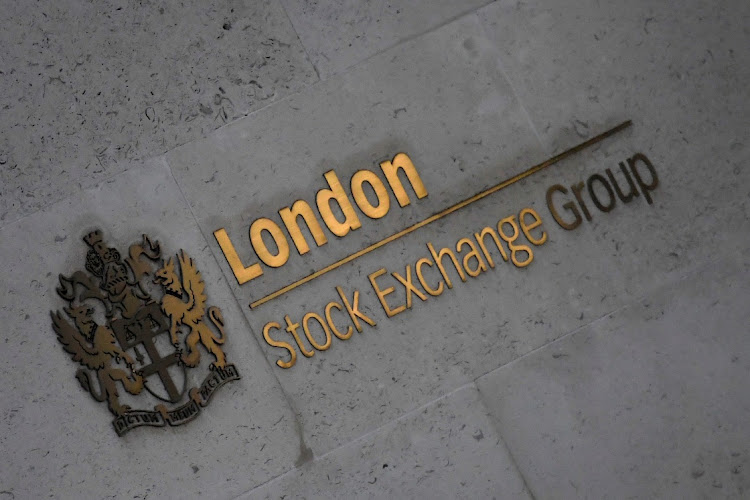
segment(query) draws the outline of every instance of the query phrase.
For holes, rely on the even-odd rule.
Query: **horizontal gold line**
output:
[[[577,145],[530,168],[523,172],[501,182],[445,209],[392,235],[306,276],[256,301],[250,303],[250,308],[255,308],[333,270],[427,225],[509,186],[554,164],[623,130],[632,125],[632,120],[627,120],[607,131]]]

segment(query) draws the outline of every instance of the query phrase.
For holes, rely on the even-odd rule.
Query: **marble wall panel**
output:
[[[0,36],[4,48],[0,57],[0,106],[3,118],[0,127],[0,224],[14,220],[123,170],[134,161],[147,159],[209,132],[318,79],[282,6],[277,1],[185,2],[87,2],[72,0],[60,2],[1,2],[7,23]]]
[[[750,456],[750,437],[744,417],[750,407],[746,383],[750,369],[747,301],[749,268],[740,252],[717,265],[711,265],[675,285],[671,285],[572,334],[477,380],[482,398],[494,413],[500,430],[536,498],[741,498],[747,495],[750,482],[747,471]]]
[[[726,2],[719,5],[697,1],[680,4],[678,13],[671,2],[620,2],[601,4],[594,2],[498,2],[477,11],[486,33],[500,52],[499,64],[515,90],[548,152],[558,153],[577,140],[589,138],[614,121],[632,119],[634,125],[620,141],[602,147],[603,155],[583,170],[559,169],[558,182],[567,188],[609,168],[618,176],[618,163],[640,151],[648,156],[658,171],[661,183],[650,207],[633,209],[644,197],[628,205],[619,202],[609,215],[593,209],[593,221],[559,237],[565,245],[586,245],[591,253],[584,259],[575,258],[575,253],[561,254],[555,265],[566,266],[590,285],[585,296],[600,295],[602,303],[615,307],[695,270],[722,254],[750,246],[750,157],[744,132],[750,126],[746,88],[748,62],[747,53],[739,48],[748,45],[746,2]],[[575,280],[569,275],[566,280],[532,294],[541,302]],[[528,319],[560,322],[561,315],[553,307],[552,314]],[[570,286],[571,301],[580,301],[580,290]],[[574,235],[587,234],[585,242]],[[582,310],[584,320],[592,311]]]
[[[626,131],[427,228],[357,261],[254,310],[244,308],[257,338],[272,360],[285,359],[282,349],[268,349],[262,339],[262,326],[273,320],[283,325],[285,315],[298,322],[307,311],[321,314],[328,302],[339,299],[334,287],[341,286],[350,295],[358,289],[363,310],[378,324],[345,344],[334,341],[332,349],[309,360],[300,356],[295,367],[279,376],[295,399],[299,399],[314,452],[321,453],[409,409],[617,309],[666,282],[674,281],[714,258],[719,250],[747,246],[747,205],[739,195],[743,170],[732,170],[733,177],[717,180],[731,191],[721,200],[695,197],[707,182],[692,165],[679,166],[685,152],[659,150],[650,139],[649,122],[637,121]],[[222,130],[206,140],[175,150],[167,157],[209,240],[213,230],[226,227],[247,265],[254,258],[246,235],[249,224],[259,216],[274,216],[277,210],[301,198],[312,202],[321,174],[332,167],[345,182],[355,169],[371,168],[397,151],[407,151],[416,161],[431,195],[376,221],[365,220],[362,229],[301,257],[294,254],[285,266],[241,287],[231,283],[240,301],[245,304],[390,234],[544,158],[527,123],[525,111],[502,76],[502,54],[489,46],[472,15],[367,61],[336,81],[327,81]],[[541,213],[548,241],[536,249],[533,264],[520,270],[508,264],[422,303],[394,318],[388,319],[366,277],[381,267],[398,272],[428,254],[426,242],[444,247],[528,206]],[[558,182],[568,187],[596,173],[604,174],[641,151],[651,159],[661,179],[648,204],[644,195],[605,214],[586,202],[594,215],[574,231],[566,231],[554,222],[544,199],[549,187]],[[615,111],[597,126],[597,134],[626,117]],[[404,301],[404,291],[387,275],[380,282],[397,286],[389,301]],[[215,242],[210,241],[228,277],[232,276]],[[726,226],[716,229],[716,210],[726,216]],[[566,138],[569,147],[588,136]],[[366,414],[367,420],[346,417]]]
[[[747,436],[740,424],[748,406],[740,385],[747,377],[744,301],[748,271],[742,255],[750,248],[750,172],[745,134],[748,126],[747,2],[685,2],[678,11],[669,2],[497,2],[462,18],[461,14],[487,2],[304,3],[282,0],[271,2],[143,6],[56,4],[30,10],[8,5],[12,23],[0,38],[9,48],[0,58],[5,130],[0,141],[0,253],[5,259],[0,315],[7,331],[2,358],[2,454],[19,457],[2,470],[0,491],[18,496],[200,496],[225,497],[390,495],[467,497],[526,494],[501,438],[506,438],[536,498],[631,496],[740,497],[746,493]],[[147,231],[171,250],[194,250],[209,287],[209,298],[223,308],[230,331],[230,354],[244,378],[223,390],[198,420],[181,429],[141,429],[117,440],[107,410],[82,391],[50,325],[48,311],[60,306],[55,275],[82,266],[85,247],[79,236],[98,225],[123,248]],[[246,234],[251,223],[301,199],[311,203],[332,168],[346,187],[355,170],[372,169],[402,150],[412,157],[430,195],[400,208],[392,195],[389,214],[375,221],[357,212],[363,227],[300,256],[292,245],[289,263],[239,287],[211,233],[225,226],[246,265],[256,260]],[[450,270],[455,287],[388,318],[367,276],[381,268],[388,270],[377,282],[396,288],[386,299],[394,307],[405,300],[404,288],[390,275],[429,255],[427,241],[442,249],[525,207],[537,209],[547,238],[528,267],[517,268],[494,253],[497,266],[464,283]],[[604,213],[582,192],[593,219],[568,232],[554,221],[544,197],[552,184],[571,186],[619,165],[638,152],[651,159],[661,179],[648,204],[643,194]],[[299,353],[295,367],[285,371],[273,364],[287,355],[263,342],[263,325],[288,315],[296,322],[339,298],[337,285],[376,323],[305,358]],[[629,118],[632,128],[253,310],[247,304]],[[476,378],[501,432],[495,433],[472,387]],[[332,311],[341,330],[352,322],[344,311]],[[295,29],[324,80],[317,81]],[[163,159],[143,160],[184,143]],[[294,343],[290,334],[278,329],[273,337]],[[427,281],[441,279],[433,267]]]
[[[478,396],[475,386],[471,384],[449,394],[366,435],[250,492],[244,499],[279,498],[457,498],[500,498],[515,499],[530,498],[522,479]]]
[[[703,150],[699,158],[729,149],[738,158],[747,157],[742,125],[747,125],[747,104],[743,83],[748,77],[748,54],[741,49],[747,42],[746,26],[750,10],[744,1],[714,3],[692,0],[682,3],[679,10],[669,1],[611,2],[605,5],[597,2],[495,2],[477,12],[489,36],[501,52],[504,71],[517,91],[545,145],[552,150],[561,150],[572,139],[591,136],[599,125],[613,115],[631,118],[647,127],[640,135],[654,147],[658,145],[692,153]]]
[[[618,2],[603,4],[596,2],[498,2],[477,11],[488,35],[500,50],[503,69],[523,103],[538,134],[549,151],[562,151],[571,140],[591,136],[614,117],[634,120],[633,143],[666,170],[675,189],[668,202],[674,209],[665,223],[685,229],[685,241],[691,252],[678,252],[678,262],[692,255],[697,260],[710,257],[711,246],[697,240],[709,234],[721,244],[737,244],[737,226],[746,227],[749,214],[750,184],[750,155],[745,132],[750,126],[750,110],[745,83],[750,77],[750,60],[744,48],[750,41],[746,27],[750,16],[747,2],[733,1],[718,4],[696,0],[681,3],[678,9],[672,2]]]
[[[232,285],[259,340],[273,363],[285,352],[266,345],[261,332],[268,321],[300,320],[307,311],[322,314],[328,302],[339,299],[335,288],[340,285],[352,302],[355,289],[361,292],[361,308],[377,323],[375,328],[366,325],[346,343],[336,340],[330,349],[309,360],[300,355],[296,366],[278,375],[304,415],[308,443],[316,454],[323,453],[451,389],[471,381],[479,367],[472,359],[478,353],[491,359],[491,367],[513,356],[520,330],[504,329],[508,314],[496,306],[501,299],[469,285],[430,303],[407,320],[385,318],[366,276],[384,265],[404,274],[404,267],[427,253],[426,242],[455,244],[454,235],[494,222],[521,206],[522,190],[478,208],[395,243],[252,311],[247,303],[402,229],[542,159],[536,138],[510,88],[496,71],[496,55],[488,46],[475,17],[470,16],[370,60],[339,79],[329,80],[221,130],[207,139],[171,151],[167,158],[208,239],[217,228],[225,227],[247,266],[255,258],[247,236],[250,224],[259,216],[271,217],[280,222],[277,210],[301,198],[314,204],[315,192],[325,186],[321,174],[332,168],[346,185],[356,169],[379,169],[377,162],[390,159],[401,150],[412,156],[429,194],[401,209],[392,197],[392,209],[382,220],[367,220],[362,214],[362,227],[340,239],[328,233],[329,243],[302,256],[293,254],[281,269],[266,268],[264,275],[242,286]],[[231,281],[235,281],[215,241],[210,243]],[[348,316],[334,312],[345,330]],[[499,286],[488,277],[484,282],[494,290]]]
[[[363,2],[355,0],[326,0],[314,2],[299,0],[283,0],[287,12],[322,79],[331,77],[379,52],[383,51],[411,38],[431,30],[477,8],[487,4],[489,0],[466,0],[459,2],[448,0],[401,0],[385,2]]]
[[[247,325],[163,158],[141,168],[133,168],[73,197],[3,227],[0,231],[3,291],[0,300],[0,322],[4,325],[0,369],[0,451],[5,459],[0,475],[3,492],[16,498],[193,497],[231,498],[290,469],[307,448],[298,438],[295,414],[281,391],[267,362],[248,332]],[[88,248],[81,238],[95,227],[103,230],[106,241],[125,255],[130,244],[139,242],[144,232],[160,242],[164,255],[175,254],[181,247],[194,259],[205,280],[209,305],[218,305],[223,312],[228,339],[224,345],[228,361],[236,365],[242,378],[219,389],[197,420],[177,428],[136,428],[121,438],[116,435],[106,403],[98,403],[77,383],[76,370],[80,367],[61,346],[51,325],[50,311],[62,309],[65,303],[56,293],[59,272],[68,275],[84,266]],[[151,410],[151,406],[119,389],[121,401],[135,408]],[[190,383],[200,384],[207,371],[208,355],[204,353],[200,374],[188,373]]]

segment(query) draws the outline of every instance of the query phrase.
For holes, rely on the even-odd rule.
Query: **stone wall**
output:
[[[7,22],[0,35],[0,257],[0,318],[4,328],[0,369],[0,498],[744,498],[750,488],[750,390],[750,260],[750,92],[750,3],[739,1],[495,1],[487,0],[90,2],[2,2]],[[221,307],[228,340],[223,347],[242,378],[221,388],[193,422],[177,427],[137,428],[118,438],[106,406],[90,397],[75,378],[77,368],[56,338],[48,313],[65,305],[56,291],[58,276],[82,268],[88,248],[81,238],[97,227],[121,253],[147,233],[169,255],[185,248],[201,270],[210,304]],[[349,194],[349,178],[362,169],[376,173],[400,151],[409,155],[428,193],[401,207],[389,189],[390,209],[379,219],[357,212],[361,226],[340,238],[324,227],[327,242],[301,255],[290,239],[289,261],[240,286],[213,233],[224,227],[245,267],[259,261],[247,235],[254,220],[265,216],[283,227],[278,211],[302,199],[315,206],[316,192],[330,187],[323,175],[332,169]],[[495,265],[464,279],[446,259],[451,288],[432,262],[425,281],[445,284],[441,294],[408,292],[393,275],[416,277],[417,261],[478,232],[528,207],[541,216],[544,243],[524,241],[534,260],[520,265],[495,253]],[[633,125],[536,173],[251,309],[249,304],[626,121]],[[613,195],[611,211],[596,209],[590,191],[573,187],[609,170],[620,179],[629,159],[649,177],[639,153],[652,164],[659,183],[626,203]],[[285,329],[311,311],[344,329],[358,322],[343,306],[357,295],[361,330],[317,350],[299,328],[300,346]],[[576,206],[583,222],[570,231],[554,220],[547,198],[553,184],[567,189],[552,196],[567,222],[574,220],[565,200]],[[265,341],[263,332],[294,347],[295,366],[281,369],[290,352]],[[323,326],[310,329],[313,342],[325,344]]]

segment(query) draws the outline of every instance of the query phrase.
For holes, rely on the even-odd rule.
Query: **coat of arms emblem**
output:
[[[52,325],[63,348],[81,366],[75,373],[80,385],[98,401],[105,402],[115,417],[113,424],[118,436],[140,426],[176,426],[193,420],[208,403],[214,392],[227,382],[240,379],[236,367],[227,363],[222,347],[227,339],[221,309],[207,304],[204,281],[192,258],[185,251],[163,259],[159,243],[144,235],[141,242],[130,246],[127,258],[105,243],[101,231],[96,230],[82,238],[89,247],[85,262],[85,271],[79,270],[68,276],[60,274],[57,292],[68,303],[61,311],[51,312]],[[206,374],[201,384],[190,387],[188,371],[202,369]],[[131,404],[150,399],[153,409],[132,409]]]

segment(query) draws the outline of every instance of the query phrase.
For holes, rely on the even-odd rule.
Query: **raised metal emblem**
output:
[[[90,248],[86,256],[85,271],[76,271],[71,276],[60,275],[57,293],[68,303],[61,311],[51,312],[52,326],[64,348],[82,367],[75,372],[79,383],[97,401],[106,402],[114,416],[113,425],[119,436],[139,426],[177,426],[193,420],[208,403],[214,392],[226,383],[240,378],[235,366],[227,363],[222,347],[226,339],[223,317],[219,307],[208,307],[204,281],[193,260],[184,250],[166,259],[162,258],[160,245],[145,235],[140,243],[131,245],[125,260],[118,250],[105,245],[101,231],[96,230],[82,238]],[[207,373],[199,385],[189,383],[193,371]],[[130,404],[148,404],[149,399],[154,410],[134,410]]]

